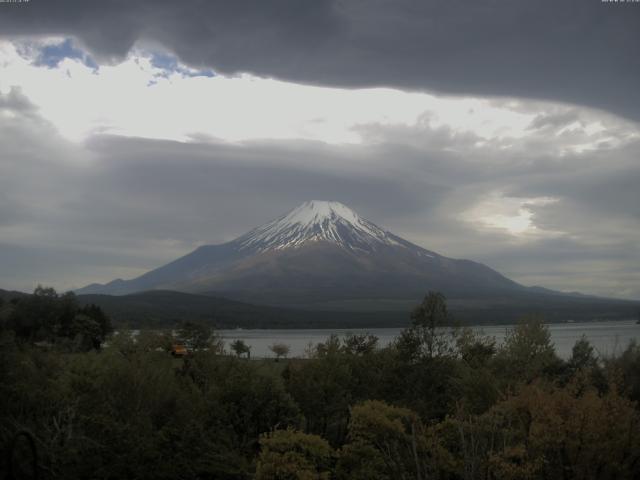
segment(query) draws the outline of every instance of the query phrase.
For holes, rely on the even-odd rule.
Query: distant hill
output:
[[[356,328],[366,327],[403,326],[408,323],[408,314],[400,312],[339,312],[307,311],[260,306],[209,296],[190,294],[179,292],[158,290],[120,296],[93,294],[77,296],[81,304],[95,304],[100,306],[112,319],[116,325],[127,325],[133,328],[157,328],[174,326],[179,320],[201,320],[209,322],[218,328]]]
[[[99,305],[113,320],[116,325],[127,325],[133,328],[160,328],[173,326],[179,320],[194,319],[206,321],[219,328],[357,328],[392,327],[403,327],[408,325],[412,305],[407,304],[404,310],[393,309],[373,311],[347,309],[327,311],[323,310],[298,310],[255,305],[209,296],[170,291],[150,291],[122,296],[98,295],[78,295],[81,304],[93,303]],[[603,301],[599,299],[557,296],[555,302],[543,302],[546,297],[536,300],[529,296],[521,298],[515,297],[499,299],[482,304],[453,300],[448,303],[454,319],[463,324],[501,324],[514,323],[525,314],[539,315],[549,322],[607,320],[633,318],[640,307],[640,302]]]
[[[417,302],[392,302],[387,306],[380,302],[375,302],[376,311],[366,301],[359,301],[354,304],[337,302],[331,305],[332,309],[304,310],[257,305],[225,299],[220,297],[161,290],[156,290],[127,295],[117,296],[96,294],[78,295],[80,305],[93,304],[99,305],[112,319],[116,327],[145,328],[171,328],[179,321],[193,319],[205,321],[218,328],[352,328],[403,327],[409,324],[411,310]],[[607,320],[635,318],[640,310],[640,302],[632,302],[601,299],[593,297],[570,297],[556,296],[553,302],[546,294],[539,297],[510,295],[506,297],[480,301],[453,299],[447,301],[454,320],[462,324],[503,324],[514,323],[525,314],[539,315],[548,322]],[[0,296],[5,305],[0,308],[0,320],[10,312],[10,299],[28,296],[28,293],[0,290]]]
[[[27,293],[16,291],[11,291],[0,289],[0,299],[4,300],[5,301],[9,301],[14,298],[17,298],[22,297],[28,295]]]

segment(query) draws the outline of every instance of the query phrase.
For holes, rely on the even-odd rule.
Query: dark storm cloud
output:
[[[640,5],[631,2],[618,3],[589,0],[488,1],[484,2],[443,1],[321,0],[306,3],[296,0],[180,1],[150,0],[144,1],[102,0],[94,3],[83,0],[46,1],[23,4],[0,4],[0,31],[4,36],[29,35],[75,35],[102,61],[121,59],[138,39],[161,43],[194,68],[207,67],[224,74],[246,72],[300,82],[353,87],[382,86],[481,95],[513,96],[557,100],[602,108],[640,121],[640,63],[637,50],[640,39]]]
[[[640,152],[640,140],[634,140],[620,148],[604,148],[567,158],[561,163],[556,159],[556,167],[545,162],[536,168],[523,170],[524,175],[519,181],[512,184],[507,191],[514,196],[533,197],[561,195],[567,202],[571,202],[574,209],[586,210],[591,215],[599,215],[605,218],[624,215],[628,220],[628,227],[640,229],[640,167],[638,163]],[[563,216],[555,217],[551,213],[557,210],[557,206],[539,206],[532,209],[538,212],[540,225],[550,229],[558,229],[568,221]]]
[[[128,223],[131,230],[158,236],[169,236],[180,230],[182,238],[192,242],[204,241],[219,242],[229,239],[282,214],[308,199],[336,200],[352,206],[366,216],[392,215],[403,208],[407,211],[424,210],[424,203],[436,205],[447,187],[409,179],[400,180],[377,167],[378,158],[356,165],[346,166],[352,158],[350,152],[315,142],[246,142],[242,144],[208,143],[190,143],[104,136],[95,138],[88,146],[98,158],[101,166],[93,171],[103,185],[96,190],[92,181],[92,193],[101,197],[106,208],[90,212],[87,221],[96,220],[97,226]],[[189,208],[185,209],[185,192],[189,192]],[[114,205],[113,198],[123,199],[122,205]],[[375,197],[386,197],[386,202],[374,202]],[[143,227],[138,222],[142,214],[146,220]]]

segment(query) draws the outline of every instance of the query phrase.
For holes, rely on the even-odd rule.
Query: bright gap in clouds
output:
[[[96,66],[66,39],[47,39],[34,43],[0,42],[0,64],[3,70],[0,88],[5,93],[12,85],[19,85],[26,96],[40,108],[40,112],[67,138],[79,141],[94,133],[107,133],[130,136],[187,141],[196,134],[227,141],[239,141],[251,139],[302,139],[336,143],[359,143],[362,139],[354,127],[369,124],[396,125],[414,125],[420,119],[428,118],[430,125],[436,128],[445,125],[456,131],[472,132],[481,138],[490,139],[505,137],[517,138],[524,135],[534,115],[495,105],[485,99],[438,97],[423,93],[413,93],[384,88],[354,90],[301,85],[246,75],[226,77],[190,69],[166,53],[136,48],[121,64]],[[73,51],[74,55],[43,62],[43,51],[56,51],[59,56],[64,50]]]
[[[539,229],[533,220],[534,215],[532,208],[549,205],[557,202],[559,199],[548,197],[527,198],[515,197],[510,197],[501,192],[492,192],[471,209],[462,215],[462,219],[481,229],[499,229],[519,238],[546,237],[559,235],[563,233]]]

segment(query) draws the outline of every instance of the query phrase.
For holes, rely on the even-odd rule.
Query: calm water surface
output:
[[[284,343],[291,347],[290,357],[304,357],[307,345],[323,342],[333,333],[342,336],[348,333],[370,333],[379,337],[379,346],[386,346],[398,336],[401,328],[373,328],[371,329],[275,329],[253,330],[223,330],[219,331],[227,345],[236,339],[240,339],[250,346],[253,357],[273,357],[272,353],[268,347],[275,343]],[[548,327],[557,352],[562,358],[570,358],[572,346],[584,335],[600,354],[609,355],[619,353],[626,347],[631,339],[640,340],[640,325],[636,324],[634,319],[620,321],[550,324]],[[498,343],[502,342],[506,331],[513,326],[495,326],[473,327],[474,330],[488,336],[495,337]]]

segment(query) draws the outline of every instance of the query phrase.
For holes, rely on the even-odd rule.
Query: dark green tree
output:
[[[343,348],[346,353],[354,355],[365,355],[373,352],[377,347],[379,340],[377,336],[366,333],[360,334],[349,333],[343,339]]]
[[[348,360],[350,356],[341,351],[339,341],[335,342],[330,338],[324,346],[320,348],[316,357],[303,362],[290,362],[284,373],[287,388],[299,406],[305,418],[305,431],[321,435],[334,443],[341,441],[345,436],[350,404],[352,397],[353,381],[351,364]]]
[[[453,355],[454,351],[454,330],[447,331],[446,327],[451,327],[452,319],[447,308],[445,296],[438,292],[430,291],[424,298],[420,305],[416,306],[411,314],[411,326],[403,331],[396,343],[397,348],[405,358],[413,360],[424,357],[429,358],[440,356]]]
[[[239,357],[246,354],[248,359],[250,357],[250,353],[251,347],[246,344],[242,339],[236,339],[235,341],[231,342],[230,347],[233,352]]]
[[[290,351],[290,346],[283,343],[275,343],[268,347],[276,356],[276,361],[278,361],[282,357],[286,358],[288,355]]]
[[[212,347],[218,348],[220,342],[211,326],[204,322],[189,320],[187,320],[180,323],[177,330],[177,338],[189,348],[195,350],[201,350],[208,349]]]
[[[13,307],[7,322],[8,328],[14,331],[17,338],[22,341],[32,342],[44,342],[69,346],[75,350],[99,349],[106,337],[112,330],[110,319],[97,305],[90,305],[80,307],[76,295],[70,292],[60,295],[52,288],[38,286],[32,295],[19,298]]]
[[[526,317],[517,326],[507,331],[504,343],[499,352],[496,359],[496,367],[508,384],[527,383],[545,374],[552,374],[561,367],[562,363],[555,353],[555,349],[550,336],[550,332],[539,317]]]
[[[594,348],[586,338],[585,336],[582,336],[580,340],[576,341],[572,349],[572,355],[569,361],[569,365],[572,370],[578,370],[586,368],[594,368],[597,364],[597,357]]]

